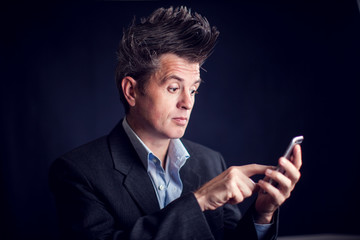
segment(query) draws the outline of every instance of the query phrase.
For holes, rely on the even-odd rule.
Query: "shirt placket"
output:
[[[156,167],[156,186],[159,198],[160,203],[160,207],[163,208],[165,207],[165,203],[167,187],[165,175],[165,172],[161,165],[161,161],[158,159],[153,155],[153,161]]]

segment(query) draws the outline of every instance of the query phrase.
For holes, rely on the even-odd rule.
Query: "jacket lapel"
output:
[[[200,188],[200,177],[194,170],[189,167],[190,164],[188,164],[186,163],[181,170],[180,173],[183,184],[183,190],[181,195],[183,195],[190,192],[195,191],[199,188]],[[191,160],[189,157],[188,161]],[[191,159],[194,160],[196,159]]]
[[[145,214],[150,214],[155,212],[160,209],[159,205],[154,188],[147,172],[124,130],[120,121],[114,129],[109,135],[109,144],[114,164],[114,168],[121,174],[126,175],[123,184],[124,186],[137,204],[142,210]]]
[[[183,190],[181,195],[183,195],[192,191],[196,191],[201,185],[201,178],[199,174],[198,164],[195,151],[193,152],[191,147],[186,141],[182,140],[183,143],[190,155],[190,158],[186,161],[185,165],[181,168],[180,173],[181,178],[183,183]]]

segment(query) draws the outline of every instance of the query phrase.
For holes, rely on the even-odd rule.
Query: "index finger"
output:
[[[250,177],[254,175],[261,174],[265,174],[265,171],[270,168],[271,169],[275,168],[272,166],[257,164],[248,164],[250,165],[246,165],[240,166],[238,167],[242,173],[248,177]]]

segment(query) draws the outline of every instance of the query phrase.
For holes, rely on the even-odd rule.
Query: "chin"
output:
[[[168,138],[173,139],[178,139],[182,137],[183,137],[184,134],[173,134],[168,136],[170,137]]]
[[[170,138],[172,139],[176,139],[180,138],[184,136],[185,130],[180,130],[182,131],[176,131],[170,134],[169,135]]]

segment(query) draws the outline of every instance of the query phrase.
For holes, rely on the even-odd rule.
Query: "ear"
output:
[[[135,106],[136,93],[135,89],[137,84],[136,80],[131,77],[127,76],[123,78],[121,84],[123,93],[125,97],[125,98],[130,106]]]

